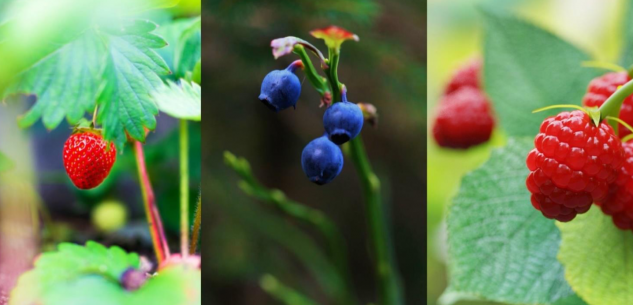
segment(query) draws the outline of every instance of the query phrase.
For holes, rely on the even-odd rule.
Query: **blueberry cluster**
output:
[[[309,142],[303,150],[301,157],[302,167],[307,177],[313,182],[319,185],[330,183],[341,171],[344,163],[342,151],[339,146],[356,137],[361,131],[364,121],[362,110],[356,104],[347,101],[346,93],[342,92],[341,101],[334,103],[326,109],[323,118],[325,133],[320,137]],[[298,66],[292,63],[287,69],[271,71],[263,80],[259,99],[269,108],[276,112],[296,105],[302,87],[294,72]]]

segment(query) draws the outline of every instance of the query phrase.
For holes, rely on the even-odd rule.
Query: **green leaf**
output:
[[[528,304],[549,304],[573,294],[563,275],[563,268],[556,258],[560,238],[560,234],[553,221],[545,218],[530,204],[530,195],[525,186],[525,180],[529,172],[524,161],[533,144],[532,138],[510,138],[506,147],[493,151],[489,160],[480,168],[470,173],[463,178],[460,190],[450,206],[447,221],[448,227],[449,267],[451,280],[450,284],[454,291],[473,295],[497,302]]]
[[[589,56],[575,47],[552,34],[531,24],[508,15],[483,9],[484,25],[484,64],[483,71],[486,91],[494,104],[495,110],[502,126],[509,136],[532,136],[536,134],[544,118],[558,112],[554,110],[535,114],[530,113],[535,109],[556,104],[580,104],[589,81],[599,73],[594,69],[582,68],[581,61],[590,60]]]
[[[162,269],[156,275],[149,278],[137,291],[126,291],[119,282],[123,272],[130,268],[139,269],[140,259],[136,253],[127,253],[117,247],[107,248],[94,242],[88,242],[85,247],[72,244],[59,244],[58,251],[45,253],[35,262],[35,268],[23,274],[11,294],[10,305],[33,304],[61,305],[76,304],[92,304],[99,305],[120,304],[124,305],[143,304],[201,304],[201,277],[200,270],[196,268],[190,268],[184,265],[175,265]]]
[[[192,73],[192,80],[198,84],[201,84],[201,60],[199,60],[194,68],[193,72]]]
[[[153,97],[156,101],[160,110],[176,118],[197,121],[201,121],[201,88],[198,84],[181,79],[178,83],[167,80],[167,84],[153,93]]]
[[[621,57],[620,64],[627,69],[633,65],[633,0],[626,0],[625,3],[626,9],[623,20],[623,26],[622,31],[624,36],[623,39],[623,47]]]
[[[37,94],[37,102],[19,121],[20,127],[24,128],[32,125],[41,117],[45,126],[49,129],[55,129],[66,116],[69,123],[75,125],[83,116],[86,111],[90,112],[94,110],[96,97],[102,81],[101,76],[105,67],[106,53],[105,47],[93,30],[89,30],[76,40],[64,46],[20,75],[9,91],[15,93]]]
[[[175,62],[175,69],[177,77],[182,77],[186,75],[187,72],[191,72],[195,68],[196,64],[201,58],[201,18],[200,17],[193,19],[180,36],[176,46],[174,62]]]
[[[586,214],[580,215],[570,223],[557,223],[562,235],[562,241],[558,258],[565,268],[565,277],[576,293],[590,304],[614,305],[619,304],[633,304],[633,264],[629,263],[633,260],[633,234],[629,231],[618,230],[610,217],[602,213],[599,207],[593,206]]]
[[[103,125],[104,131],[104,137],[108,140],[115,140],[118,146],[122,146],[124,139],[124,130],[133,138],[143,142],[145,138],[145,128],[154,129],[156,124],[155,117],[159,109],[151,97],[151,93],[164,85],[158,74],[170,74],[169,68],[166,63],[153,49],[162,47],[167,44],[162,38],[151,33],[157,26],[153,22],[137,20],[119,29],[110,29],[107,35],[102,35],[109,45],[108,63],[104,77],[107,83],[98,101],[100,109],[97,121]]]

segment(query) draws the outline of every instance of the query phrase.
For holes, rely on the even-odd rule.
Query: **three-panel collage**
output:
[[[633,305],[633,0],[59,0],[0,0],[0,305],[516,305]]]

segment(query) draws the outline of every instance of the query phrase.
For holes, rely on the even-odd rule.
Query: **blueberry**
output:
[[[263,102],[267,107],[276,112],[283,110],[291,106],[295,107],[301,91],[301,84],[298,77],[293,73],[298,66],[295,64],[291,64],[286,70],[274,70],[267,74],[262,83],[261,92],[258,99]]]
[[[341,149],[333,143],[324,135],[323,136],[313,140],[305,147],[302,153],[301,160],[302,167],[309,180],[317,184],[322,185],[328,183],[336,177],[341,172],[343,165],[343,155]]]
[[[362,128],[364,120],[362,110],[355,104],[347,101],[345,94],[343,94],[342,101],[332,104],[325,112],[323,118],[323,123],[327,134],[332,142],[340,145],[356,137],[360,132]]]

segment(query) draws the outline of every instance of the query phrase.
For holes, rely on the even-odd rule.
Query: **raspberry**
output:
[[[465,87],[469,87],[473,88],[480,89],[480,75],[481,67],[482,63],[480,59],[474,59],[469,62],[455,71],[445,89],[445,94],[447,95],[460,89]]]
[[[590,82],[586,93],[583,99],[583,105],[587,107],[599,107],[617,90],[619,86],[623,85],[631,79],[626,72],[612,72],[594,79]],[[625,99],[621,107],[619,117],[621,119],[630,125],[633,124],[633,94]],[[620,124],[618,128],[618,133],[621,139],[622,138],[631,133],[627,128]]]
[[[99,133],[95,131],[81,131],[70,136],[65,143],[63,153],[63,159],[65,168],[68,175],[76,187],[83,189],[90,189],[99,185],[108,175],[116,159],[116,149],[113,143],[109,143],[111,148],[107,149],[107,143]]]
[[[602,201],[596,202],[601,208],[604,213],[611,216],[616,226],[623,230],[633,230],[633,142],[628,142],[623,144],[624,156],[624,161],[618,173],[617,179],[610,185],[608,197]]]
[[[539,134],[535,138],[535,148],[528,154],[526,162],[530,172],[526,181],[527,188],[531,193],[531,204],[546,217],[565,222],[571,220],[578,214],[586,212],[590,207],[592,202],[604,200],[607,196],[609,191],[609,184],[614,182],[618,176],[619,169],[624,159],[621,142],[607,123],[603,121],[596,127],[589,116],[585,112],[579,110],[571,112],[563,112],[553,117],[547,118],[541,125]]]
[[[477,89],[465,87],[444,97],[440,103],[438,112],[433,129],[433,135],[437,143],[442,147],[459,148],[467,148],[488,141],[494,127],[494,122],[490,105],[486,97]]]

